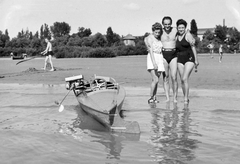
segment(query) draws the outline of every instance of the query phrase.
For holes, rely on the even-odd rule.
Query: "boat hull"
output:
[[[110,128],[114,121],[114,117],[119,116],[119,114],[122,108],[123,102],[125,98],[125,89],[119,86],[119,89],[107,89],[99,90],[87,93],[83,93],[76,96],[81,108],[87,113],[97,120],[99,122],[105,126]]]

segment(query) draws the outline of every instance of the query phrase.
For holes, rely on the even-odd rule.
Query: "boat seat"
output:
[[[110,77],[100,76],[94,75],[94,78],[97,79],[102,79],[108,82],[109,80],[110,82]]]
[[[117,85],[111,82],[107,82],[106,84],[107,84],[106,88],[111,89],[117,89]]]
[[[89,92],[93,91],[91,87],[90,83],[84,83],[83,81],[83,84],[75,87],[76,90],[84,90],[85,92]]]

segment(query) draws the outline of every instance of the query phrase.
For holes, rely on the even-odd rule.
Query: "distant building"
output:
[[[198,31],[198,36],[200,39],[201,41],[203,38],[204,33],[205,35],[205,32],[209,30],[210,31],[213,33],[215,33],[215,28],[199,28]]]
[[[123,37],[123,41],[125,45],[130,45],[135,46],[135,40],[136,38],[130,34],[126,35],[128,36]]]

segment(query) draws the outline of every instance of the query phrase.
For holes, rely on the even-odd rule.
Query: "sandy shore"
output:
[[[44,63],[44,58],[38,58],[16,65],[19,60],[12,60],[9,58],[4,58],[0,59],[0,77],[0,83],[40,84],[64,84],[65,77],[82,74],[87,79],[91,78],[94,74],[114,77],[119,82],[123,82],[125,86],[142,87],[140,86],[148,87],[150,84],[150,74],[146,70],[146,55],[142,56],[138,56],[122,57],[102,59],[93,58],[61,59],[53,59],[54,67],[56,67],[56,71],[50,72],[41,70]],[[240,54],[233,55],[231,54],[224,54],[222,63],[219,63],[217,53],[212,60],[208,55],[200,55],[199,56],[200,65],[197,73],[193,72],[190,79],[190,87],[197,89],[232,90],[240,90],[240,67],[239,63],[240,59]]]

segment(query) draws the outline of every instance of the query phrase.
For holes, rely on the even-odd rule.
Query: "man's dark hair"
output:
[[[162,22],[162,24],[164,24],[164,20],[170,20],[172,25],[172,18],[168,16],[164,16],[166,17],[163,17]]]

